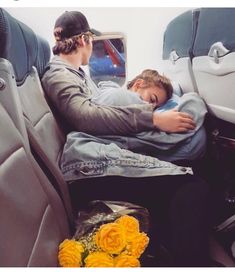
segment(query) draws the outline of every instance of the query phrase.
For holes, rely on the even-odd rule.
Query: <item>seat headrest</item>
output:
[[[221,42],[229,51],[234,52],[235,50],[235,37],[234,33],[235,15],[235,8],[202,8],[200,13],[197,33],[196,37],[193,51],[195,56],[204,56],[208,54],[212,45],[217,42]]]
[[[192,48],[196,33],[197,23],[200,10],[197,9],[187,11],[173,19],[168,25],[164,33],[163,54],[163,59],[168,59],[172,51],[175,51],[179,57],[189,57],[191,53]]]
[[[40,76],[41,75],[45,66],[48,62],[50,58],[50,51],[49,44],[45,40],[38,36],[26,25],[13,17],[5,10],[1,8],[0,11],[0,57],[6,59],[11,62],[15,73],[17,85],[21,85],[24,81],[34,65],[37,69]]]
[[[49,44],[46,40],[39,36],[37,36],[38,46],[38,52],[36,57],[36,61],[34,65],[37,69],[38,73],[41,78],[42,74],[43,76],[44,70],[50,59],[51,53]]]

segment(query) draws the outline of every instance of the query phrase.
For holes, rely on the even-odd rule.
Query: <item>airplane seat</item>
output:
[[[192,92],[197,92],[197,86],[192,72],[191,61],[192,56],[191,51],[193,44],[196,30],[197,26],[197,22],[199,14],[199,9],[189,10],[178,16],[169,23],[164,33],[163,50],[163,55],[164,65],[163,70],[165,75],[175,82],[180,85],[183,93]]]
[[[45,69],[50,59],[51,55],[51,50],[48,42],[43,38],[37,35],[36,37],[38,42],[38,53],[36,57],[36,61],[34,64],[37,70],[38,76],[36,76],[36,80],[41,79],[45,71]],[[43,90],[44,89],[40,88],[42,91],[48,105],[53,114],[54,117],[62,133],[63,140],[62,141],[62,145],[64,145],[65,141],[65,136],[71,129],[69,125],[67,125],[63,118],[58,111],[46,94]],[[39,80],[39,84],[41,87],[41,83]]]
[[[9,90],[14,85],[11,96],[6,92],[6,98],[3,104],[6,109],[9,103],[8,113],[13,116],[15,111],[17,112],[16,116],[22,120],[22,115],[26,125],[29,141],[33,154],[53,185],[61,196],[72,224],[74,220],[68,188],[68,186],[65,182],[59,167],[59,162],[65,140],[65,135],[58,125],[43,95],[43,91],[41,85],[37,70],[42,74],[44,66],[49,61],[50,55],[50,51],[48,43],[44,40],[36,35],[29,27],[14,18],[7,12],[3,9],[0,10],[0,21],[3,22],[0,29],[1,45],[0,55],[2,62],[7,62],[10,67],[9,61],[12,64],[14,73],[6,66],[0,74],[8,73],[10,85]],[[18,102],[11,106],[13,98]],[[22,136],[27,140],[26,132]]]
[[[180,96],[185,93],[194,92],[198,92],[196,83],[193,75],[191,62],[193,57],[192,51],[197,25],[198,18],[200,13],[200,9],[195,9],[193,10],[189,10],[181,14],[172,20],[168,24],[164,33],[163,48],[163,56],[162,56],[164,64],[163,73],[172,80],[174,92],[175,94]],[[194,170],[197,170],[197,166],[202,164],[205,156],[206,142],[206,133],[204,127],[204,125],[193,138],[190,143],[191,149],[195,155],[193,159],[184,159],[175,161],[173,162],[179,165],[187,165],[193,167]]]
[[[14,71],[10,61],[15,58],[18,52],[11,50],[13,37],[19,42],[23,37],[19,34],[20,30],[12,32],[9,31],[10,27],[13,27],[15,29],[19,28],[14,19],[10,22],[7,21],[4,15],[4,11],[0,8],[0,76],[0,99],[5,108],[12,119],[15,125],[24,138],[27,139],[27,134],[22,113],[21,104],[19,97],[17,94],[17,90],[15,78],[15,74],[17,73],[17,77],[19,81],[23,81],[24,77],[20,71]],[[22,63],[27,67],[27,64],[25,63],[26,57],[25,59],[26,52],[22,51],[18,58],[21,58]],[[8,54],[8,60],[2,57]],[[1,90],[5,90],[4,92]],[[25,143],[27,144],[27,140]]]
[[[66,238],[70,237],[69,225],[66,213],[61,200],[55,190],[39,167],[24,143],[24,139],[0,101],[0,124],[1,128],[0,133],[0,208],[1,221],[0,228],[0,267],[25,267],[27,266],[38,267],[58,266],[58,245]],[[6,87],[2,92],[7,92]]]
[[[203,8],[200,14],[195,42],[193,49],[195,57],[193,60],[193,70],[197,83],[199,93],[206,103],[209,111],[208,130],[211,135],[211,157],[213,156],[214,165],[219,166],[217,171],[216,166],[212,172],[213,178],[219,177],[221,197],[223,200],[223,207],[220,211],[220,216],[216,225],[217,235],[223,237],[227,248],[234,240],[234,216],[235,183],[234,160],[235,154],[234,150],[235,134],[235,92],[234,88],[235,84],[235,37],[234,33],[235,17],[235,8]]]
[[[37,69],[37,71],[40,79],[43,76],[44,70],[50,59],[51,55],[51,50],[48,42],[43,38],[37,35],[36,38],[37,38],[38,48],[38,52],[36,56],[36,59],[34,65]]]
[[[194,58],[193,59],[193,72],[195,76],[198,87],[199,94],[205,101],[211,114],[222,120],[235,124],[235,92],[234,88],[235,82],[235,37],[234,33],[235,15],[235,8],[202,8],[200,13],[197,32],[193,49]]]

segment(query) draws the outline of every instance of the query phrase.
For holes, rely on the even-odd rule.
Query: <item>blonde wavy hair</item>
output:
[[[142,79],[144,82],[143,88],[147,88],[149,87],[156,86],[162,88],[166,91],[167,97],[167,99],[170,99],[172,97],[173,89],[170,79],[169,79],[163,75],[160,75],[157,70],[147,69],[143,71],[142,72],[142,73],[138,75],[132,80],[128,82],[127,87],[129,89],[133,86],[138,79]]]

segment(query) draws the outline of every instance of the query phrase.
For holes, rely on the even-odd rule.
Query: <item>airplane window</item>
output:
[[[108,39],[105,39],[93,41],[93,52],[89,64],[89,68],[90,76],[97,85],[101,81],[112,81],[119,84],[121,87],[125,82],[126,78],[125,55],[124,43],[122,38],[112,38]]]

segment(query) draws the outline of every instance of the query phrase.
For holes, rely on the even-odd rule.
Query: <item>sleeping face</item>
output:
[[[162,88],[155,86],[151,86],[153,87],[140,88],[136,90],[136,94],[137,92],[141,98],[145,101],[154,105],[154,107],[158,107],[165,103],[167,100],[167,96],[166,91]]]

